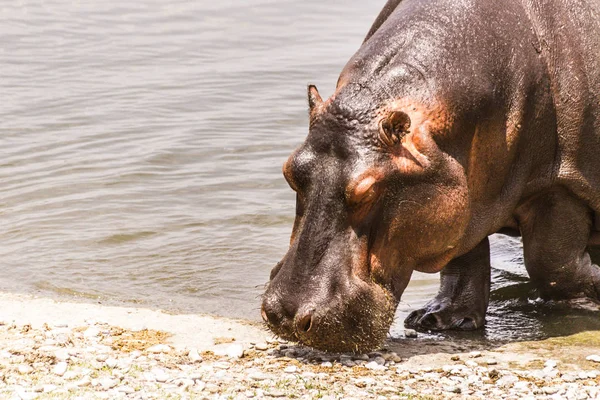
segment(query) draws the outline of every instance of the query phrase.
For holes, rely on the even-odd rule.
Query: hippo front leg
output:
[[[439,292],[435,298],[426,304],[424,308],[412,312],[405,320],[406,327],[422,330],[443,330],[450,329],[473,330],[483,326],[489,299],[491,266],[490,261],[489,240],[486,238],[471,251],[452,260],[441,272],[441,282]]]

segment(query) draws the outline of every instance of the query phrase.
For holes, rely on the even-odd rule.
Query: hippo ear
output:
[[[391,147],[399,143],[402,138],[403,137],[410,132],[409,129],[411,125],[411,120],[408,114],[401,111],[392,111],[379,122],[379,139],[383,144]]]
[[[392,159],[401,172],[407,174],[423,173],[435,167],[443,159],[443,155],[433,137],[430,123],[427,121],[412,129],[414,131],[405,133],[406,139],[402,141],[401,145],[394,148],[392,152]]]
[[[315,85],[309,85],[308,88],[308,96],[309,112],[311,116],[312,116],[314,112],[323,102],[323,101]]]

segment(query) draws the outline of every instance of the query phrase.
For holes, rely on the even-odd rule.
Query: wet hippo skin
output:
[[[387,3],[361,46],[342,71],[334,95],[323,101],[315,86],[308,86],[310,120],[308,137],[283,166],[284,176],[297,195],[296,214],[289,250],[273,270],[262,300],[262,317],[272,331],[283,337],[328,351],[367,351],[383,342],[412,271],[441,272],[440,293],[422,309],[414,311],[404,322],[408,326],[426,330],[477,329],[484,325],[490,286],[489,235],[500,231],[522,235],[526,268],[543,299],[600,298],[600,270],[590,259],[587,246],[598,243],[600,193],[600,1],[536,0],[395,0]]]

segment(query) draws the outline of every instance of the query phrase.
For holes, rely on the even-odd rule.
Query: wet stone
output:
[[[418,336],[418,334],[416,330],[410,329],[405,329],[404,334],[406,338],[417,338]]]

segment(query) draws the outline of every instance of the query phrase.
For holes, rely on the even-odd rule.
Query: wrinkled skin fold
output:
[[[389,0],[362,45],[342,71],[335,93],[325,101],[314,86],[308,86],[309,132],[305,141],[283,165],[283,175],[297,195],[296,214],[288,252],[273,270],[262,300],[261,314],[268,327],[278,336],[324,350],[339,352],[366,352],[382,344],[393,321],[395,309],[414,271],[441,272],[440,293],[422,309],[413,311],[404,324],[421,330],[478,329],[484,325],[490,286],[489,235],[500,231],[523,236],[526,269],[544,299],[600,298],[600,269],[590,261],[587,247],[600,243],[600,111],[600,20],[600,0],[575,1],[485,0]]]

